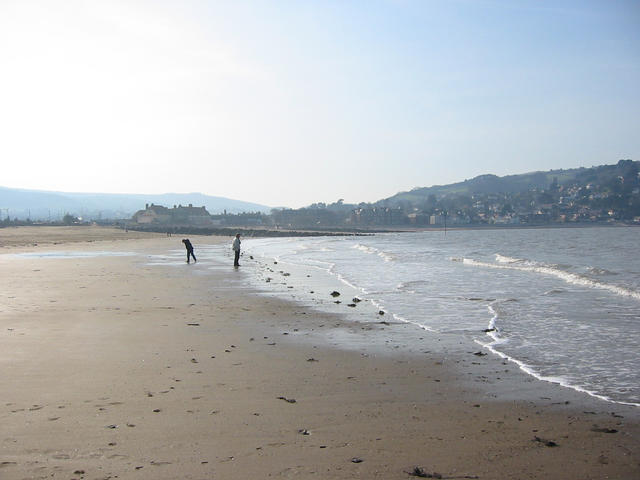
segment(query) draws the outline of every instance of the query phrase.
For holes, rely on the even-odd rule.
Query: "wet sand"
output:
[[[407,325],[355,324],[341,315],[324,313],[252,291],[242,280],[242,272],[225,265],[198,264],[151,265],[150,255],[181,249],[180,237],[130,232],[142,238],[120,237],[124,232],[97,228],[81,231],[73,228],[46,233],[42,230],[0,229],[1,253],[68,251],[96,252],[96,257],[48,258],[1,255],[2,283],[0,290],[0,443],[0,478],[174,479],[315,478],[411,478],[412,472],[444,478],[521,479],[631,479],[640,477],[640,435],[638,408],[608,403],[522,375],[516,367],[492,356],[453,356],[385,348],[375,343],[379,335],[412,335]],[[327,340],[337,331],[358,340],[358,348],[343,349]],[[198,253],[198,244],[232,241],[228,238],[190,237]],[[126,256],[107,255],[102,252],[128,252]]]

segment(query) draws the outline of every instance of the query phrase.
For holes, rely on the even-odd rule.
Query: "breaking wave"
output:
[[[395,260],[395,256],[389,253],[383,251],[377,248],[357,243],[352,248],[359,250],[368,254],[373,254],[377,255],[382,258],[386,262],[390,262]]]
[[[634,298],[640,301],[640,292],[632,289],[592,279],[580,274],[569,272],[555,266],[532,261],[511,258],[497,254],[496,259],[498,263],[492,263],[466,258],[463,259],[463,264],[471,266],[498,269],[515,270],[536,273],[556,277],[570,284],[605,290],[617,295]]]
[[[608,396],[600,394],[591,389],[580,386],[562,376],[553,376],[543,375],[537,371],[535,367],[503,352],[500,347],[510,342],[507,338],[501,336],[500,329],[496,323],[500,316],[492,304],[487,306],[492,317],[485,332],[487,336],[491,339],[489,342],[478,339],[473,341],[502,358],[515,364],[524,372],[540,380],[557,384],[608,402],[613,402],[633,406],[640,406],[640,403],[615,400]]]

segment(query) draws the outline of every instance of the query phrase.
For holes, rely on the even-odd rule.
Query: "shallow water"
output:
[[[469,339],[515,362],[528,373],[542,379],[554,381],[608,400],[640,405],[640,261],[637,255],[640,233],[639,228],[585,228],[578,229],[492,230],[379,234],[365,237],[330,237],[246,240],[243,244],[245,254],[261,259],[261,269],[253,275],[253,281],[264,288],[266,278],[272,278],[268,288],[284,292],[295,283],[295,278],[305,277],[305,286],[309,289],[309,276],[328,275],[397,319],[440,334],[457,335]],[[278,265],[293,273],[284,281]],[[309,292],[296,293],[303,300],[311,300]],[[325,308],[334,308],[332,300],[326,299]]]

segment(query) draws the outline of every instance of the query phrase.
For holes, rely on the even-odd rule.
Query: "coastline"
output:
[[[466,224],[440,225],[411,226],[407,225],[387,226],[380,225],[372,226],[334,227],[321,227],[277,228],[269,226],[241,226],[207,227],[187,226],[175,227],[175,235],[200,235],[229,236],[238,233],[245,237],[277,237],[281,238],[292,237],[345,236],[364,236],[382,233],[440,232],[442,231],[473,230],[483,231],[490,230],[547,229],[598,228],[611,228],[640,227],[639,223],[611,222],[569,222],[567,223],[532,224]],[[166,227],[161,226],[128,224],[129,231],[152,233],[166,233]]]
[[[309,241],[292,238],[287,240],[250,240],[245,245],[250,257],[249,278],[253,286],[272,295],[293,300],[307,307],[345,315],[351,322],[369,330],[378,328],[372,338],[375,344],[380,336],[389,347],[419,351],[426,349],[444,355],[456,355],[464,358],[473,352],[491,353],[504,359],[527,375],[546,382],[555,383],[615,404],[640,406],[634,388],[634,378],[617,376],[616,370],[633,371],[635,349],[626,350],[628,358],[622,366],[617,360],[599,357],[598,344],[582,343],[581,350],[563,354],[568,360],[544,358],[544,351],[522,352],[501,348],[508,341],[497,327],[499,301],[492,290],[479,291],[474,285],[471,275],[463,282],[474,291],[459,290],[437,280],[437,290],[416,295],[413,284],[419,288],[435,278],[451,276],[461,282],[460,271],[456,274],[446,261],[441,265],[432,264],[427,282],[423,281],[421,272],[411,270],[403,260],[403,256],[410,263],[414,253],[404,255],[411,248],[404,244],[399,251],[397,244],[402,234],[390,238],[388,243],[379,237],[364,241],[355,239],[340,241]],[[497,265],[459,257],[453,252],[447,252],[442,258],[490,268],[532,271],[545,264],[526,262],[526,267],[504,267],[503,263],[518,262],[512,257],[501,257]],[[569,274],[550,265],[541,273],[571,284],[583,285],[588,281],[576,274]],[[588,283],[589,287],[624,296],[632,291],[609,283],[601,283],[596,280]],[[353,340],[353,336],[336,334],[335,343],[346,349],[351,342],[356,346],[363,341]],[[447,296],[456,300],[443,309],[431,299],[445,291],[442,303],[447,302]],[[599,383],[591,380],[591,375],[607,371],[607,380]],[[506,294],[507,302],[515,302],[518,292]],[[333,298],[327,293],[338,290],[343,295]],[[426,241],[427,236],[413,239],[418,245]],[[548,285],[540,291],[557,292]],[[410,323],[411,327],[399,329],[399,325]],[[404,276],[394,275],[394,271],[404,271]],[[378,265],[370,264],[370,258],[379,261]],[[604,341],[603,348],[614,343]],[[394,326],[378,327],[391,322]],[[381,309],[387,316],[377,315]],[[530,285],[526,283],[524,292],[528,291]],[[574,339],[574,347],[581,342]],[[430,299],[421,303],[421,297]],[[475,308],[467,308],[472,302]]]
[[[446,350],[412,351],[389,345],[380,329],[402,330],[406,335],[419,334],[406,325],[354,322],[339,314],[323,312],[248,288],[243,271],[205,262],[187,266],[182,258],[173,266],[149,266],[150,256],[181,250],[179,236],[154,235],[122,241],[104,233],[103,239],[41,240],[16,244],[1,253],[18,253],[50,250],[121,251],[132,255],[49,259],[0,255],[3,271],[10,280],[1,293],[0,329],[3,403],[0,410],[3,426],[0,477],[7,478],[268,478],[408,478],[414,466],[445,477],[502,478],[632,478],[639,474],[639,409],[606,403],[559,386],[535,380],[494,356],[447,354]],[[193,245],[213,243],[230,241],[225,237],[197,237]],[[352,341],[350,349],[340,347],[346,335]]]

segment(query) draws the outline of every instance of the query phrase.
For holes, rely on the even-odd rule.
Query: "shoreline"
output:
[[[172,266],[149,266],[150,257],[181,250],[177,236],[121,241],[107,240],[81,244],[82,250],[131,251],[135,256],[62,259],[0,257],[3,270],[13,282],[2,290],[0,320],[2,391],[7,392],[0,413],[4,427],[0,464],[1,478],[178,478],[267,478],[407,478],[414,467],[448,476],[466,475],[481,478],[631,478],[639,473],[640,430],[637,408],[611,405],[562,388],[525,378],[523,373],[489,356],[464,355],[396,349],[369,329],[408,330],[406,325],[364,324],[255,291],[230,266],[202,261],[188,267],[176,252]],[[331,343],[346,336],[360,343],[352,350],[341,350]],[[38,246],[12,247],[9,254],[51,248],[38,240]],[[196,242],[228,242],[226,238],[201,237]],[[79,242],[54,245],[56,250],[80,246]]]
[[[251,268],[264,273],[253,275],[251,282],[264,296],[274,295],[302,306],[327,313],[342,315],[355,326],[369,330],[376,330],[376,335],[382,335],[383,341],[400,343],[399,348],[411,351],[420,350],[421,341],[445,345],[434,349],[444,355],[452,353],[463,356],[470,353],[476,353],[479,347],[483,354],[489,353],[499,359],[505,359],[510,366],[514,366],[525,376],[555,387],[559,386],[610,404],[623,406],[640,407],[638,403],[612,398],[564,377],[547,376],[536,371],[535,367],[494,347],[497,337],[489,331],[480,336],[480,331],[473,337],[470,332],[462,332],[451,335],[437,332],[415,321],[408,320],[392,311],[385,311],[387,317],[377,314],[383,307],[370,298],[368,293],[350,283],[340,276],[315,266],[291,263],[277,259],[277,267],[270,265],[272,259],[251,257],[247,262],[252,262]],[[333,347],[345,349],[353,349],[352,343],[357,347],[362,341],[341,338],[342,344],[334,342]],[[405,326],[395,339],[390,333],[380,332],[380,328],[392,331],[391,325],[399,323]],[[486,329],[494,328],[495,312],[490,303],[486,306],[493,317],[487,320]],[[342,295],[335,300],[324,294],[337,289]],[[357,304],[350,303],[352,297],[359,297],[362,302]],[[327,278],[318,282],[317,278],[323,275]]]
[[[389,226],[329,227],[278,228],[267,226],[222,226],[216,227],[178,226],[160,226],[128,225],[127,228],[131,231],[154,233],[165,233],[167,229],[172,229],[175,234],[192,234],[222,236],[230,236],[240,232],[242,236],[259,238],[278,237],[341,236],[366,236],[381,233],[397,233],[455,231],[468,230],[535,229],[598,228],[611,228],[640,227],[639,223],[618,222],[580,222],[537,224],[475,224],[431,225],[416,226],[406,225]]]

